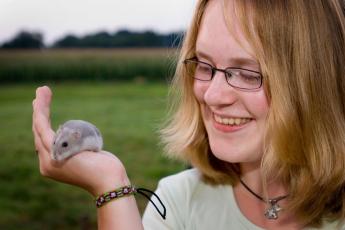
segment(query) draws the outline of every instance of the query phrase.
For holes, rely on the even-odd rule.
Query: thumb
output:
[[[52,97],[52,93],[49,87],[45,86],[43,87],[39,87],[36,91],[36,98],[34,101],[34,125],[38,135],[40,136],[43,141],[43,144],[49,149],[53,139],[54,133],[55,132],[51,129],[50,120],[50,106]]]
[[[42,114],[49,122],[50,124],[50,108],[52,97],[52,93],[51,89],[47,86],[45,86],[37,88],[36,93],[36,99],[38,106],[39,112],[43,113]]]

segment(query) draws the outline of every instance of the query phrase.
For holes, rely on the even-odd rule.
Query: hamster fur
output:
[[[52,147],[52,151],[51,155],[52,159],[58,161],[62,161],[80,152],[88,150],[97,152],[101,150],[103,146],[103,140],[100,132],[95,125],[85,121],[81,120],[69,120],[59,127],[56,133]]]

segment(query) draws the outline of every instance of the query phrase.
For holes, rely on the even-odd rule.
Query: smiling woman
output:
[[[190,59],[197,61],[194,65],[182,64],[178,67],[174,86],[179,95],[173,111],[171,121],[163,132],[167,152],[191,162],[201,173],[202,178],[212,184],[232,184],[236,202],[241,212],[254,226],[247,222],[247,228],[256,230],[257,226],[267,228],[277,228],[298,229],[304,226],[321,226],[332,229],[326,222],[332,220],[342,220],[341,210],[344,184],[342,169],[344,165],[344,121],[343,104],[345,89],[342,77],[345,73],[345,69],[339,64],[344,62],[344,43],[342,39],[344,31],[344,19],[342,1],[324,1],[309,3],[294,1],[270,1],[265,4],[259,1],[248,3],[244,1],[200,1],[181,54],[181,60]],[[263,87],[256,90],[240,90],[226,84],[236,77],[228,75],[224,79],[224,73],[212,71],[209,65],[221,69],[238,67],[261,72]],[[204,70],[206,62],[209,77],[213,74],[213,81],[204,81],[200,70]],[[265,219],[265,210],[274,211],[275,221]],[[278,202],[269,202],[278,197],[286,197]],[[323,191],[322,196],[314,191]],[[239,179],[249,186],[243,186]],[[253,196],[252,191],[259,196]],[[208,225],[203,222],[199,225]]]
[[[343,171],[345,166],[345,80],[345,21],[343,0],[290,1],[278,0],[263,1],[215,0],[200,0],[197,4],[193,20],[185,38],[172,87],[172,103],[170,117],[161,132],[162,141],[168,154],[186,161],[195,168],[161,179],[156,192],[166,207],[166,219],[162,219],[157,213],[154,206],[149,204],[144,214],[142,226],[133,197],[128,197],[109,203],[98,210],[99,228],[106,229],[207,229],[341,229],[345,216],[345,180]],[[39,151],[40,165],[42,174],[64,182],[75,184],[98,196],[130,183],[123,165],[115,156],[103,154],[79,154],[72,158],[61,168],[56,168],[46,159],[53,134],[49,125],[49,107],[52,93],[46,88],[39,88],[35,99],[33,123],[36,147]],[[87,165],[92,161],[92,177],[85,177],[84,172],[91,169]]]

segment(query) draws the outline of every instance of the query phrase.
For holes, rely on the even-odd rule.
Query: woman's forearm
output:
[[[139,211],[137,206],[136,201],[134,196],[126,196],[128,197],[123,197],[113,201],[109,202],[103,206],[99,208],[97,212],[98,218],[98,230],[113,230],[117,229],[126,230],[138,230],[143,228]]]

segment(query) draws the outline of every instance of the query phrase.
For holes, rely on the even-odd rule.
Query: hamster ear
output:
[[[76,140],[80,139],[81,137],[81,133],[78,131],[76,131],[72,133],[72,137]]]

